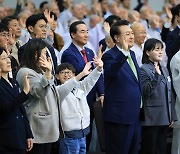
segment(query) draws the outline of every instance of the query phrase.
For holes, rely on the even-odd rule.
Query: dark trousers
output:
[[[142,129],[142,133],[141,150],[141,154],[166,154],[167,142],[167,136],[168,126],[143,126]]]
[[[137,123],[131,124],[120,124],[108,122],[105,122],[105,129],[106,147],[106,153],[109,154],[138,154],[139,143],[140,139],[141,129],[141,125],[139,121],[135,122]]]
[[[9,150],[5,150],[7,151],[0,151],[0,154],[26,154],[26,151],[24,150],[11,150],[13,151]]]
[[[51,150],[52,143],[37,144],[35,143],[34,142],[32,150],[27,153],[28,154],[50,154]]]
[[[93,109],[94,108],[90,107],[90,124],[89,128],[90,126],[90,131],[88,135],[86,137],[86,151],[89,151],[90,143],[91,143],[92,133],[92,127],[94,118],[94,114]]]

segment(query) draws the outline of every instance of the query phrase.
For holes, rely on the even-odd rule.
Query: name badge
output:
[[[171,82],[171,79],[169,75],[167,78],[168,83],[169,82]]]

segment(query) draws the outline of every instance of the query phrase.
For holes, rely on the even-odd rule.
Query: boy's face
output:
[[[75,75],[71,70],[67,69],[64,69],[66,70],[61,70],[63,71],[59,72],[59,74],[56,74],[57,81],[58,80],[62,83],[60,84],[64,84],[66,81],[75,76]]]

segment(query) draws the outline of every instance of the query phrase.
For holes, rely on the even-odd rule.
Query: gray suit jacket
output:
[[[172,76],[173,83],[174,89],[176,93],[176,99],[175,108],[177,116],[177,120],[179,121],[176,121],[173,125],[174,128],[180,128],[180,51],[178,51],[173,57],[170,63],[170,65]]]
[[[33,134],[34,138],[34,143],[49,143],[57,141],[59,138],[59,125],[60,114],[58,108],[59,108],[60,98],[62,102],[63,100],[69,93],[78,82],[77,82],[74,77],[61,86],[55,87],[53,79],[49,80],[46,79],[43,75],[43,74],[38,73],[31,69],[23,67],[18,71],[17,76],[17,80],[19,83],[21,89],[23,89],[24,85],[24,83],[23,79],[24,73],[28,73],[28,77],[30,81],[30,97],[24,104]]]
[[[165,67],[161,66],[161,75],[157,74],[155,70],[154,65],[150,62],[147,64],[143,64],[141,67],[142,84],[143,98],[143,105],[145,121],[141,123],[143,124],[141,125],[148,126],[154,126],[169,125],[171,121],[172,121],[176,120],[176,116],[174,107],[174,103],[172,101],[171,82],[171,80],[168,71]]]

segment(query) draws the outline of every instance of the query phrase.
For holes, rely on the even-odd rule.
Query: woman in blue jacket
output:
[[[12,78],[9,78],[8,74],[12,71],[11,66],[11,62],[10,58],[5,49],[0,47],[0,68],[1,72],[0,87],[0,153],[3,154],[24,154],[32,149],[33,144],[32,140],[33,136],[30,127],[25,110],[22,104],[28,99],[28,95],[30,87],[29,86],[29,81],[27,78],[27,73],[24,77],[25,81],[25,86],[22,92],[21,93],[18,84],[16,80]]]

